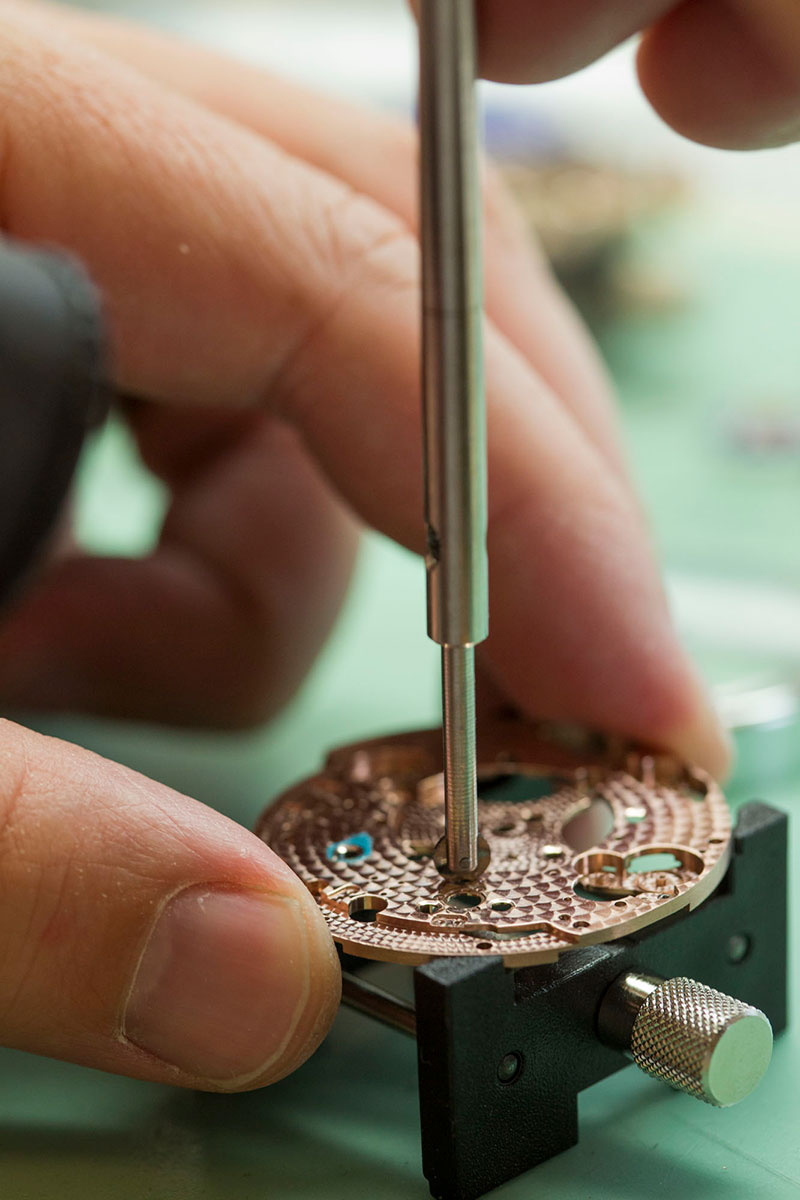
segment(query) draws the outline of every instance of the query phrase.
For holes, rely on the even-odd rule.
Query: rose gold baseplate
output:
[[[340,748],[330,754],[322,772],[287,791],[263,815],[256,832],[291,866],[315,896],[333,936],[347,953],[373,959],[418,963],[443,955],[500,955],[512,966],[553,961],[564,951],[625,936],[679,910],[698,906],[720,882],[730,859],[730,813],[720,789],[705,773],[666,755],[625,748],[569,748],[528,723],[501,720],[485,723],[478,739],[480,827],[492,853],[488,868],[476,882],[459,884],[442,879],[432,860],[433,849],[444,832],[441,731],[418,731]]]

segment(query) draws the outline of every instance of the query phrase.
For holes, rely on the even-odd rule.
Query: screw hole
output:
[[[372,850],[372,839],[367,833],[360,833],[329,845],[326,852],[327,859],[331,862],[340,862],[359,863],[369,856]]]
[[[388,907],[388,901],[382,896],[366,894],[360,894],[352,898],[348,905],[348,913],[351,919],[364,923],[370,923],[376,920],[378,912],[382,911]]]
[[[669,851],[663,852],[650,851],[630,858],[626,865],[627,871],[633,874],[681,870],[682,861]]]
[[[747,934],[734,934],[729,939],[727,945],[727,958],[733,965],[738,965],[745,961],[750,955],[752,948],[752,940]]]

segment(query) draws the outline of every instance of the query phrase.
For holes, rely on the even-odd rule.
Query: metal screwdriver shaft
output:
[[[420,7],[420,165],[423,298],[423,412],[427,540],[428,633],[442,648],[445,807],[446,835],[437,863],[446,874],[464,879],[474,875],[484,866],[478,847],[474,691],[474,646],[488,635],[488,572],[486,552],[486,434],[482,355],[482,284],[475,88],[476,68],[476,35],[474,0],[422,0]]]

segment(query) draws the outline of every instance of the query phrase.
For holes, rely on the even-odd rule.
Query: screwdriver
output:
[[[488,862],[488,850],[478,835],[474,647],[488,636],[488,606],[486,424],[482,353],[482,318],[483,300],[476,102],[477,46],[474,0],[422,0],[419,9],[420,76],[419,95],[422,280],[422,373],[428,634],[442,649],[443,743],[445,814],[445,835],[434,856],[441,873],[455,879],[473,879]]]

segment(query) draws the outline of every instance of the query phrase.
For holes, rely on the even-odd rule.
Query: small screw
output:
[[[727,945],[727,956],[729,961],[734,964],[738,964],[744,961],[751,949],[751,942],[749,937],[744,934],[734,934],[729,939]]]
[[[502,1084],[512,1084],[518,1079],[522,1072],[522,1055],[516,1054],[507,1054],[500,1058],[500,1063],[498,1069],[498,1078]]]
[[[500,1062],[497,1071],[497,1077],[500,1082],[504,1084],[508,1084],[512,1083],[519,1077],[522,1067],[522,1058],[520,1054],[512,1052],[505,1055]]]

